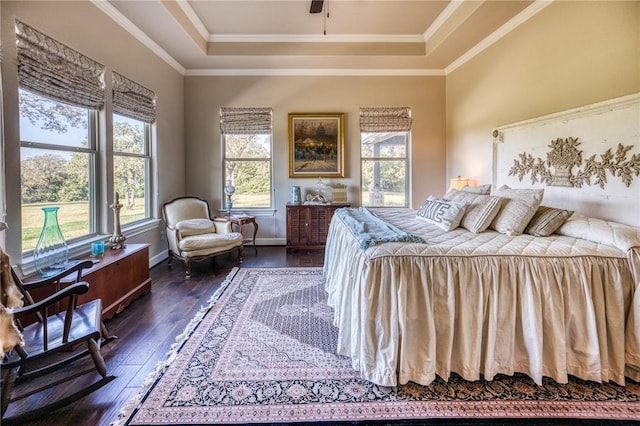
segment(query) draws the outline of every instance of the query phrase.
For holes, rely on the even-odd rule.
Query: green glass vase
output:
[[[34,250],[34,260],[36,271],[43,277],[49,277],[63,270],[68,264],[68,247],[59,226],[57,214],[59,207],[43,207],[44,217],[44,224],[37,243]]]

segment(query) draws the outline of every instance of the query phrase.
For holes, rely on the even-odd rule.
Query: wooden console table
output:
[[[106,247],[104,254],[101,258],[93,259],[94,265],[91,269],[84,269],[81,280],[90,283],[89,291],[85,294],[78,297],[79,304],[99,298],[102,300],[102,319],[108,319],[121,312],[132,300],[151,291],[151,280],[149,274],[149,244],[127,244],[125,248],[116,250]],[[70,275],[70,281],[62,280],[63,283],[72,281]]]
[[[127,244],[123,249],[113,250],[107,247],[102,258],[95,259],[91,258],[94,262],[93,267],[83,270],[81,280],[89,283],[89,289],[87,293],[78,296],[78,305],[98,298],[102,299],[102,319],[109,319],[121,312],[132,300],[151,291],[151,281],[149,273],[149,244]],[[29,292],[35,300],[41,300],[51,295],[56,290],[49,288],[37,288]],[[64,288],[74,282],[77,274],[73,273],[60,281],[60,288]],[[59,306],[60,311],[64,310],[66,306]],[[28,278],[24,281],[29,282]]]

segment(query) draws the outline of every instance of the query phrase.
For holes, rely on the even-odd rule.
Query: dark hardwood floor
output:
[[[124,311],[104,323],[111,334],[119,338],[102,349],[109,373],[117,377],[110,383],[71,405],[48,414],[43,418],[28,423],[33,425],[108,425],[116,419],[119,411],[131,397],[135,396],[146,378],[160,360],[164,360],[177,335],[181,333],[189,322],[217,289],[234,267],[238,265],[236,252],[193,264],[191,279],[185,279],[185,269],[182,263],[174,260],[170,268],[166,260],[151,269],[152,287],[151,293],[134,300]],[[323,254],[316,252],[287,253],[285,247],[264,247],[258,247],[258,255],[251,246],[244,249],[244,261],[240,267],[268,267],[323,266]],[[73,392],[100,378],[96,372],[50,393],[43,392],[9,405],[7,416],[48,402],[62,394]]]

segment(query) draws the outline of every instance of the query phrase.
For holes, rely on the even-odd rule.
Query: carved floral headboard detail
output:
[[[595,179],[594,183],[604,189],[607,182],[607,172],[614,177],[620,178],[626,187],[630,186],[634,178],[640,175],[640,154],[634,154],[628,159],[629,150],[633,149],[633,145],[625,145],[619,143],[614,154],[610,148],[600,155],[600,161],[596,160],[595,153],[583,161],[583,151],[578,147],[581,143],[578,138],[569,137],[552,139],[546,161],[527,152],[520,153],[509,171],[509,176],[517,176],[521,182],[526,174],[530,174],[531,183],[541,182],[549,186],[575,187],[580,188],[585,184],[592,186],[591,178]]]
[[[543,205],[562,208],[593,217],[640,227],[640,92],[629,95],[496,127],[493,131],[493,187],[498,188],[503,185],[518,188],[544,189]]]

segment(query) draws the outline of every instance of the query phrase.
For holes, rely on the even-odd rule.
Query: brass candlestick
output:
[[[121,249],[127,246],[124,243],[126,239],[121,233],[120,216],[120,209],[124,206],[119,203],[119,194],[117,191],[115,194],[115,199],[114,203],[110,206],[113,210],[114,214],[114,232],[108,241],[111,249]]]

